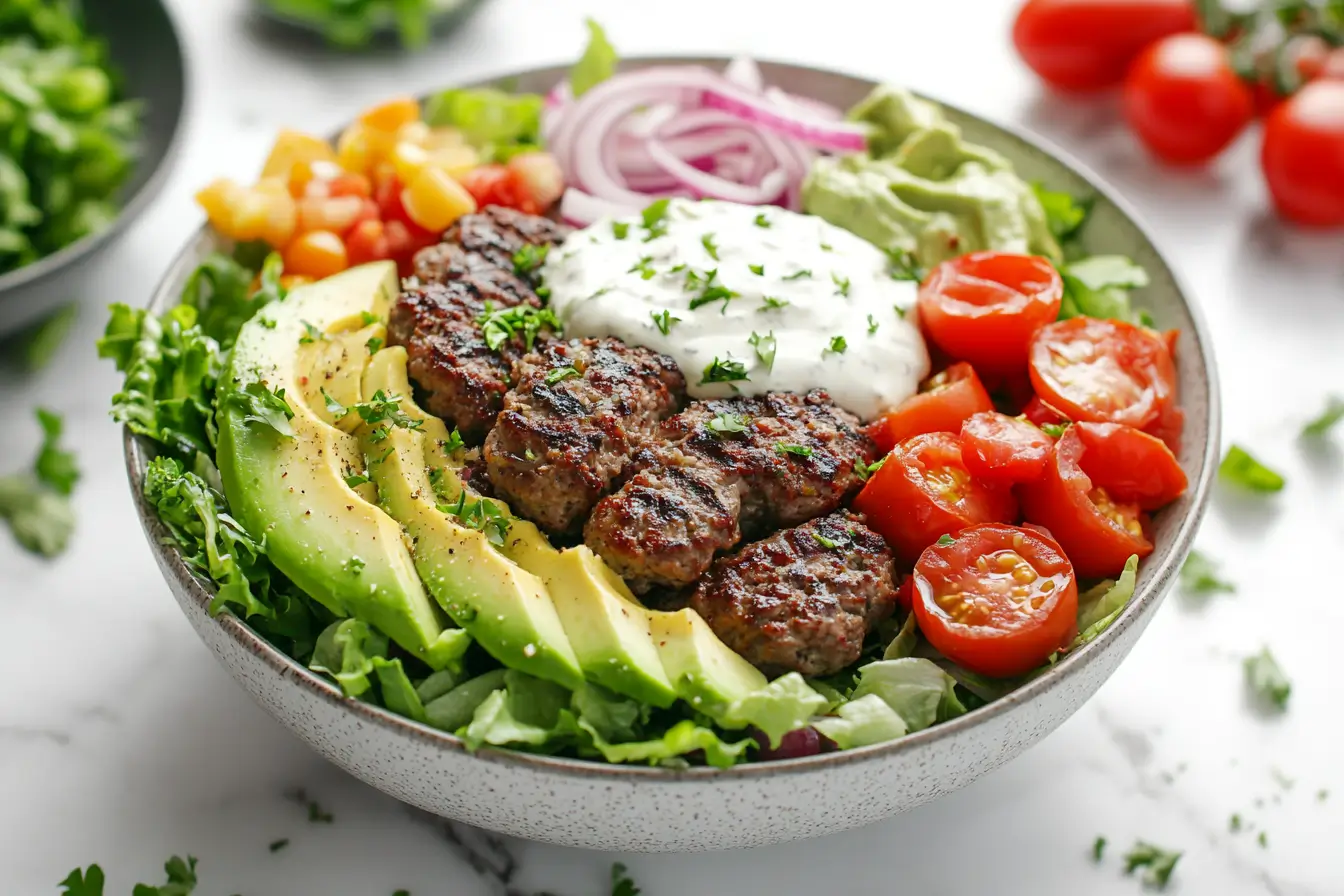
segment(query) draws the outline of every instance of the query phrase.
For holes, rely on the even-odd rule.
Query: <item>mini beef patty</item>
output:
[[[778,533],[748,546],[735,555],[718,559],[691,595],[690,606],[701,615],[724,643],[770,677],[792,671],[811,677],[833,674],[858,661],[866,634],[895,611],[896,599],[892,554],[883,539],[865,525],[861,516],[839,512]]]

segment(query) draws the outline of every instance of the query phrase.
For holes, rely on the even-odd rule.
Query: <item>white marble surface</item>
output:
[[[1149,164],[1105,110],[1042,97],[1006,40],[1011,4],[974,0],[931,3],[834,0],[821,4],[681,0],[676,4],[606,0],[495,0],[457,36],[414,58],[349,59],[280,44],[249,27],[244,0],[175,0],[194,60],[194,106],[185,154],[167,192],[91,281],[78,330],[50,369],[31,379],[0,373],[0,469],[24,463],[37,437],[28,410],[39,402],[65,411],[86,474],[77,494],[81,525],[69,554],[52,564],[22,554],[0,533],[0,681],[0,893],[47,894],[72,867],[99,860],[109,874],[108,896],[153,879],[169,854],[200,857],[203,894],[430,894],[603,893],[611,861],[626,861],[649,896],[679,893],[1133,894],[1141,885],[1120,873],[1118,855],[1137,836],[1186,851],[1170,892],[1190,894],[1338,894],[1344,892],[1344,782],[1338,655],[1344,612],[1333,564],[1344,541],[1344,466],[1339,445],[1310,453],[1293,436],[1328,388],[1344,389],[1344,260],[1340,237],[1291,234],[1266,216],[1250,139],[1203,175],[1172,175]],[[1241,591],[1200,603],[1173,596],[1120,671],[1078,715],[1028,754],[956,795],[902,817],[830,839],[734,854],[618,856],[515,843],[504,844],[519,864],[506,889],[498,874],[473,872],[435,826],[321,761],[248,700],[193,636],[156,572],[130,506],[115,428],[104,414],[117,377],[91,350],[109,301],[144,302],[168,254],[198,222],[190,191],[212,174],[250,175],[278,124],[326,129],[377,97],[528,64],[569,59],[578,51],[583,14],[597,14],[623,51],[738,51],[840,67],[909,84],[993,117],[1025,124],[1068,146],[1129,196],[1143,213],[1207,312],[1222,365],[1227,437],[1249,445],[1289,476],[1288,491],[1268,501],[1218,495],[1200,546],[1222,559]],[[1270,643],[1295,681],[1291,710],[1281,718],[1260,718],[1244,701],[1239,656]],[[282,794],[302,785],[336,815],[331,825],[314,825]],[[1233,811],[1268,832],[1267,847],[1227,829]],[[1113,844],[1100,868],[1087,855],[1097,833]],[[290,847],[272,855],[266,844],[284,836]],[[1274,768],[1297,781],[1288,789],[1275,781]]]

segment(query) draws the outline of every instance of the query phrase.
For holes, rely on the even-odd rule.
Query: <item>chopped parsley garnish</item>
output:
[[[793,281],[812,277],[812,272],[807,269],[801,269],[791,274],[781,278],[787,281]]]
[[[341,403],[326,392],[325,388],[320,388],[320,393],[324,401],[325,408],[334,418],[339,420],[349,413],[349,409],[341,404]]]
[[[513,254],[512,261],[515,274],[521,278],[527,279],[545,263],[550,245],[537,245],[526,243]]]
[[[323,341],[327,338],[322,331],[311,323],[305,320],[300,322],[305,332],[298,340],[300,345],[312,344],[317,341]]]
[[[375,314],[369,311],[365,310],[360,312],[362,326],[366,327],[374,324],[380,322],[380,318]]]
[[[836,294],[844,297],[848,297],[850,292],[851,286],[850,278],[841,276],[832,271],[831,278],[833,283],[836,287]]]
[[[690,300],[689,306],[692,310],[717,301],[723,301],[723,307],[721,311],[726,312],[727,304],[733,299],[738,298],[740,294],[721,285],[715,283],[718,273],[717,269],[712,269],[701,274],[697,274],[693,269],[689,269],[686,274],[685,287],[688,291],[701,287],[701,292]]]
[[[878,331],[879,324],[872,314],[867,315],[868,329],[867,331],[870,336],[874,334]]]
[[[892,279],[900,281],[922,281],[926,273],[909,251],[896,248],[884,250],[888,257],[888,273]]]
[[[823,351],[823,355],[830,353],[843,354],[847,349],[847,342],[845,337],[837,335],[831,339],[827,348]]]
[[[381,456],[373,460],[372,463],[376,464],[380,464],[386,461],[395,450],[395,448],[389,447]],[[387,438],[387,427],[380,427],[382,434],[382,439]],[[381,441],[377,438],[374,438],[373,441]],[[375,434],[379,431],[375,430]]]
[[[64,551],[74,528],[75,518],[68,497],[80,475],[72,453],[61,449],[58,444],[63,430],[63,420],[58,414],[39,408],[37,415],[43,434],[42,443],[30,473],[16,473],[0,477],[0,519],[8,523],[17,542],[27,550],[50,558]]]
[[[907,310],[898,305],[894,305],[893,309],[899,319],[905,319],[907,314]]]
[[[1267,832],[1262,830],[1257,834],[1257,844],[1262,848],[1268,848]]]
[[[289,845],[290,841],[288,838],[282,838],[271,842],[268,846],[269,851],[273,853],[280,851]]]
[[[676,323],[681,321],[681,318],[673,316],[670,311],[666,309],[660,312],[650,312],[650,315],[655,325],[663,335],[668,335],[672,326]]]
[[[753,222],[755,226],[768,229],[768,228],[772,227],[772,222],[766,217],[765,213],[760,213],[755,217]]]
[[[1092,848],[1092,856],[1094,862],[1100,862],[1103,856],[1107,841],[1104,836],[1097,836],[1094,841]]]
[[[833,247],[830,243],[822,242],[819,244],[822,251],[830,252],[833,251]]]
[[[772,330],[763,336],[753,331],[750,336],[748,341],[755,351],[758,358],[768,371],[772,371],[777,349],[777,342]]]
[[[790,301],[771,296],[763,296],[762,304],[759,310],[766,311],[781,309],[789,305]]]
[[[723,361],[716,357],[703,370],[701,384],[720,383],[730,383],[738,381],[750,381],[743,362],[729,358]]]
[[[719,260],[718,250],[713,233],[705,233],[701,239],[701,243],[706,252],[712,260],[717,261]]]
[[[641,257],[626,273],[634,273],[638,272],[643,280],[651,280],[657,273],[651,266],[654,257],[645,255]]]
[[[750,421],[747,416],[734,413],[719,413],[707,423],[707,428],[716,435],[721,437],[728,434],[744,432]]]
[[[666,217],[669,203],[668,199],[664,198],[654,202],[641,213],[643,224],[647,231],[644,242],[648,242],[666,234],[667,230]]]
[[[577,369],[573,365],[550,370],[544,378],[547,385],[553,385],[567,379],[581,376],[583,374]]]
[[[641,891],[627,874],[627,867],[620,863],[614,863],[611,870],[611,896],[640,896]]]
[[[938,546],[943,547],[949,546],[954,543],[954,539],[948,534],[944,534],[939,537],[936,543]]]
[[[1067,428],[1071,424],[1067,423],[1042,423],[1039,427],[1044,433],[1051,437],[1056,439],[1061,438]]]
[[[334,820],[334,816],[328,812],[315,800],[310,799],[304,789],[300,788],[286,794],[288,799],[306,808],[309,822],[331,824]]]
[[[623,240],[627,238],[630,226],[629,222],[617,221],[613,220],[611,225],[614,237],[618,240]]]
[[[1317,437],[1325,435],[1344,418],[1344,399],[1336,395],[1328,396],[1326,407],[1321,414],[1303,427],[1301,434],[1308,437]]]
[[[371,481],[368,475],[359,473],[353,473],[348,475],[344,479],[345,483],[351,488],[355,488]]]
[[[261,383],[256,381],[248,383],[242,390],[229,393],[224,399],[224,403],[236,407],[243,412],[243,422],[254,422],[270,427],[284,438],[295,438],[295,433],[289,421],[294,417],[294,413],[285,399],[284,388],[274,392]]]
[[[1192,550],[1182,566],[1180,573],[1180,582],[1182,589],[1191,594],[1208,594],[1220,592],[1232,592],[1236,590],[1235,585],[1218,577],[1218,564],[1206,555],[1197,550]]]
[[[1218,469],[1219,476],[1223,479],[1252,491],[1261,492],[1276,492],[1284,489],[1285,481],[1283,476],[1262,464],[1240,446],[1233,444],[1229,448]]]
[[[461,524],[473,530],[482,532],[493,545],[500,546],[504,544],[512,521],[494,502],[484,499],[469,501],[464,490],[459,495],[456,505],[437,504],[438,511],[457,518]]]
[[[1229,831],[1234,833],[1242,831],[1243,824],[1242,818],[1239,813],[1233,813],[1229,819],[1228,827]]]
[[[365,344],[370,355],[376,354],[383,347],[384,341],[381,337],[370,337]]]
[[[814,530],[812,533],[814,538],[819,544],[828,549],[835,549],[839,547],[839,542],[824,535],[819,532]]]
[[[748,266],[750,271],[757,276],[764,276],[764,264],[749,264]]]
[[[1267,647],[1256,654],[1248,657],[1243,661],[1247,686],[1256,697],[1282,710],[1286,710],[1291,692],[1291,683]]]
[[[866,464],[861,461],[856,461],[853,468],[855,473],[861,481],[867,481],[871,475],[881,469],[888,458],[884,457],[871,464]]]
[[[439,447],[446,456],[450,455],[464,448],[465,444],[460,434],[459,430],[455,427],[449,434],[448,439],[440,442]]]
[[[488,347],[493,351],[497,351],[507,341],[521,336],[527,349],[531,351],[537,335],[543,327],[558,331],[561,325],[550,308],[538,308],[528,305],[520,305],[497,310],[487,301],[484,313],[477,319]]]
[[[370,436],[370,440],[374,443],[380,443],[386,440],[390,435],[391,429],[386,425],[380,425],[371,431]],[[380,462],[385,459],[395,449],[389,448],[387,453],[378,461]]]
[[[380,389],[368,401],[355,404],[350,410],[356,411],[364,422],[371,424],[382,423],[410,430],[420,429],[423,425],[424,420],[412,418],[400,408],[401,395],[389,395]],[[386,425],[382,429],[387,430]],[[385,432],[382,438],[386,438]]]
[[[1131,874],[1138,868],[1146,868],[1143,879],[1144,884],[1159,889],[1165,888],[1177,863],[1182,856],[1182,852],[1167,850],[1143,841],[1136,841],[1135,845],[1124,857],[1126,874]]]
[[[524,449],[524,456],[526,460],[531,461],[536,461],[536,456],[532,449],[529,447]]]
[[[443,490],[445,475],[444,469],[440,467],[434,467],[427,470],[427,477],[432,491],[439,497],[444,497]]]
[[[787,444],[780,442],[775,445],[776,451],[782,454],[790,454],[802,457],[811,457],[813,453],[813,449],[808,446],[793,444]]]

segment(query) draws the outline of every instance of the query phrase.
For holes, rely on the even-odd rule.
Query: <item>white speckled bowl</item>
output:
[[[337,765],[393,796],[442,816],[522,837],[582,847],[649,851],[704,850],[754,846],[832,833],[881,819],[957,789],[1014,757],[1062,723],[1096,691],[1131,649],[1177,575],[1201,520],[1217,458],[1219,425],[1217,380],[1206,327],[1163,258],[1128,209],[1082,167],[1036,141],[955,109],[948,110],[972,140],[990,144],[1014,162],[1023,177],[1098,198],[1087,236],[1095,249],[1130,255],[1149,270],[1153,281],[1141,298],[1162,328],[1180,328],[1180,399],[1186,415],[1185,447],[1181,459],[1192,484],[1187,494],[1156,519],[1156,551],[1142,564],[1136,599],[1104,635],[1005,699],[889,744],[795,760],[679,771],[611,765],[488,749],[470,754],[457,737],[343,697],[337,687],[283,656],[232,616],[208,616],[209,593],[164,542],[166,533],[140,496],[148,451],[128,434],[125,445],[129,478],[150,545],[177,600],[200,636],[241,684],[279,720]],[[767,82],[847,108],[872,87],[869,80],[779,63],[762,63]],[[189,272],[215,244],[203,228],[177,256],[150,303],[158,311],[174,303]],[[506,83],[520,90],[547,91],[564,73],[555,67],[509,74]],[[634,60],[629,65],[688,60],[721,67],[724,59]]]

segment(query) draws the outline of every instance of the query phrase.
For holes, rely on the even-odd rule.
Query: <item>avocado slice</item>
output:
[[[749,695],[766,687],[768,682],[763,674],[720,641],[706,622],[693,609],[685,608],[675,612],[655,612],[650,614],[650,627],[667,675],[673,682],[679,696],[695,708],[718,721],[723,721],[733,705]]]
[[[364,367],[367,350],[352,351],[342,327],[363,323],[362,311],[384,317],[399,287],[395,264],[376,262],[291,291],[286,300],[265,308],[242,328],[219,383],[218,467],[231,510],[247,530],[264,537],[271,561],[300,588],[337,615],[362,618],[434,669],[457,665],[471,640],[465,631],[450,627],[442,612],[425,593],[397,523],[371,501],[369,489],[358,492],[345,479],[364,467],[358,439],[333,425],[323,404],[311,401],[315,366],[322,357],[340,357],[343,365]],[[246,412],[229,397],[256,382],[283,394],[292,412],[293,439],[246,419]],[[358,379],[336,388],[350,405]]]

